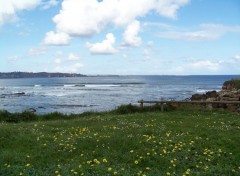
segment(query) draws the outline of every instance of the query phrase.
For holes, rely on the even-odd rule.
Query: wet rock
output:
[[[197,101],[206,100],[206,96],[204,93],[203,95],[199,94],[196,94],[192,95],[193,96],[189,99],[192,101]]]
[[[218,96],[217,91],[208,91],[206,94],[207,98],[216,98]]]

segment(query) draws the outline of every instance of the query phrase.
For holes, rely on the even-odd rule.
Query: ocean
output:
[[[0,110],[6,110],[10,112],[21,112],[32,108],[36,110],[36,113],[43,114],[53,112],[58,112],[67,114],[71,114],[81,113],[89,111],[106,111],[111,110],[123,104],[138,104],[137,101],[142,99],[145,100],[182,100],[189,99],[194,93],[203,93],[214,90],[220,91],[224,82],[231,79],[240,77],[236,75],[222,75],[220,76],[93,76],[73,78],[40,78],[18,79],[0,79]]]

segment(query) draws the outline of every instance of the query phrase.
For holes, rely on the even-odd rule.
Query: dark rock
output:
[[[12,95],[20,96],[24,96],[25,94],[25,92],[18,92],[20,93],[15,93]]]
[[[216,98],[218,96],[217,91],[210,91],[206,93],[207,98]]]
[[[204,94],[196,94],[192,95],[191,99],[190,97],[191,101],[197,101],[206,100],[207,96]]]

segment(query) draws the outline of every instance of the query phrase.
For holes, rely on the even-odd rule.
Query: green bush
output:
[[[225,86],[230,85],[234,88],[239,89],[240,89],[240,78],[238,79],[234,79],[227,81],[225,81],[223,85]]]
[[[114,110],[115,113],[120,114],[126,114],[135,113],[148,112],[152,112],[161,111],[162,109],[162,108],[160,104],[156,104],[151,106],[146,106],[142,107],[130,104],[126,105],[122,105],[118,107]],[[164,105],[164,111],[168,111],[172,109],[168,106],[169,105],[164,104],[163,107]]]

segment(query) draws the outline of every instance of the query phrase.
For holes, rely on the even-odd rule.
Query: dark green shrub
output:
[[[225,86],[229,85],[234,88],[236,89],[240,89],[240,78],[238,79],[234,79],[227,81],[225,81],[223,85]]]
[[[116,108],[114,111],[115,112],[118,114],[124,114],[135,113],[141,111],[141,109],[137,106],[131,105],[133,104],[129,104],[127,105],[122,105]]]
[[[125,114],[134,113],[149,112],[162,111],[162,106],[160,104],[156,104],[148,106],[146,106],[142,107],[130,104],[126,105],[122,105],[117,108],[112,112],[114,112],[118,114]],[[171,107],[166,104],[164,104],[163,107],[164,111],[168,111],[172,110]]]

